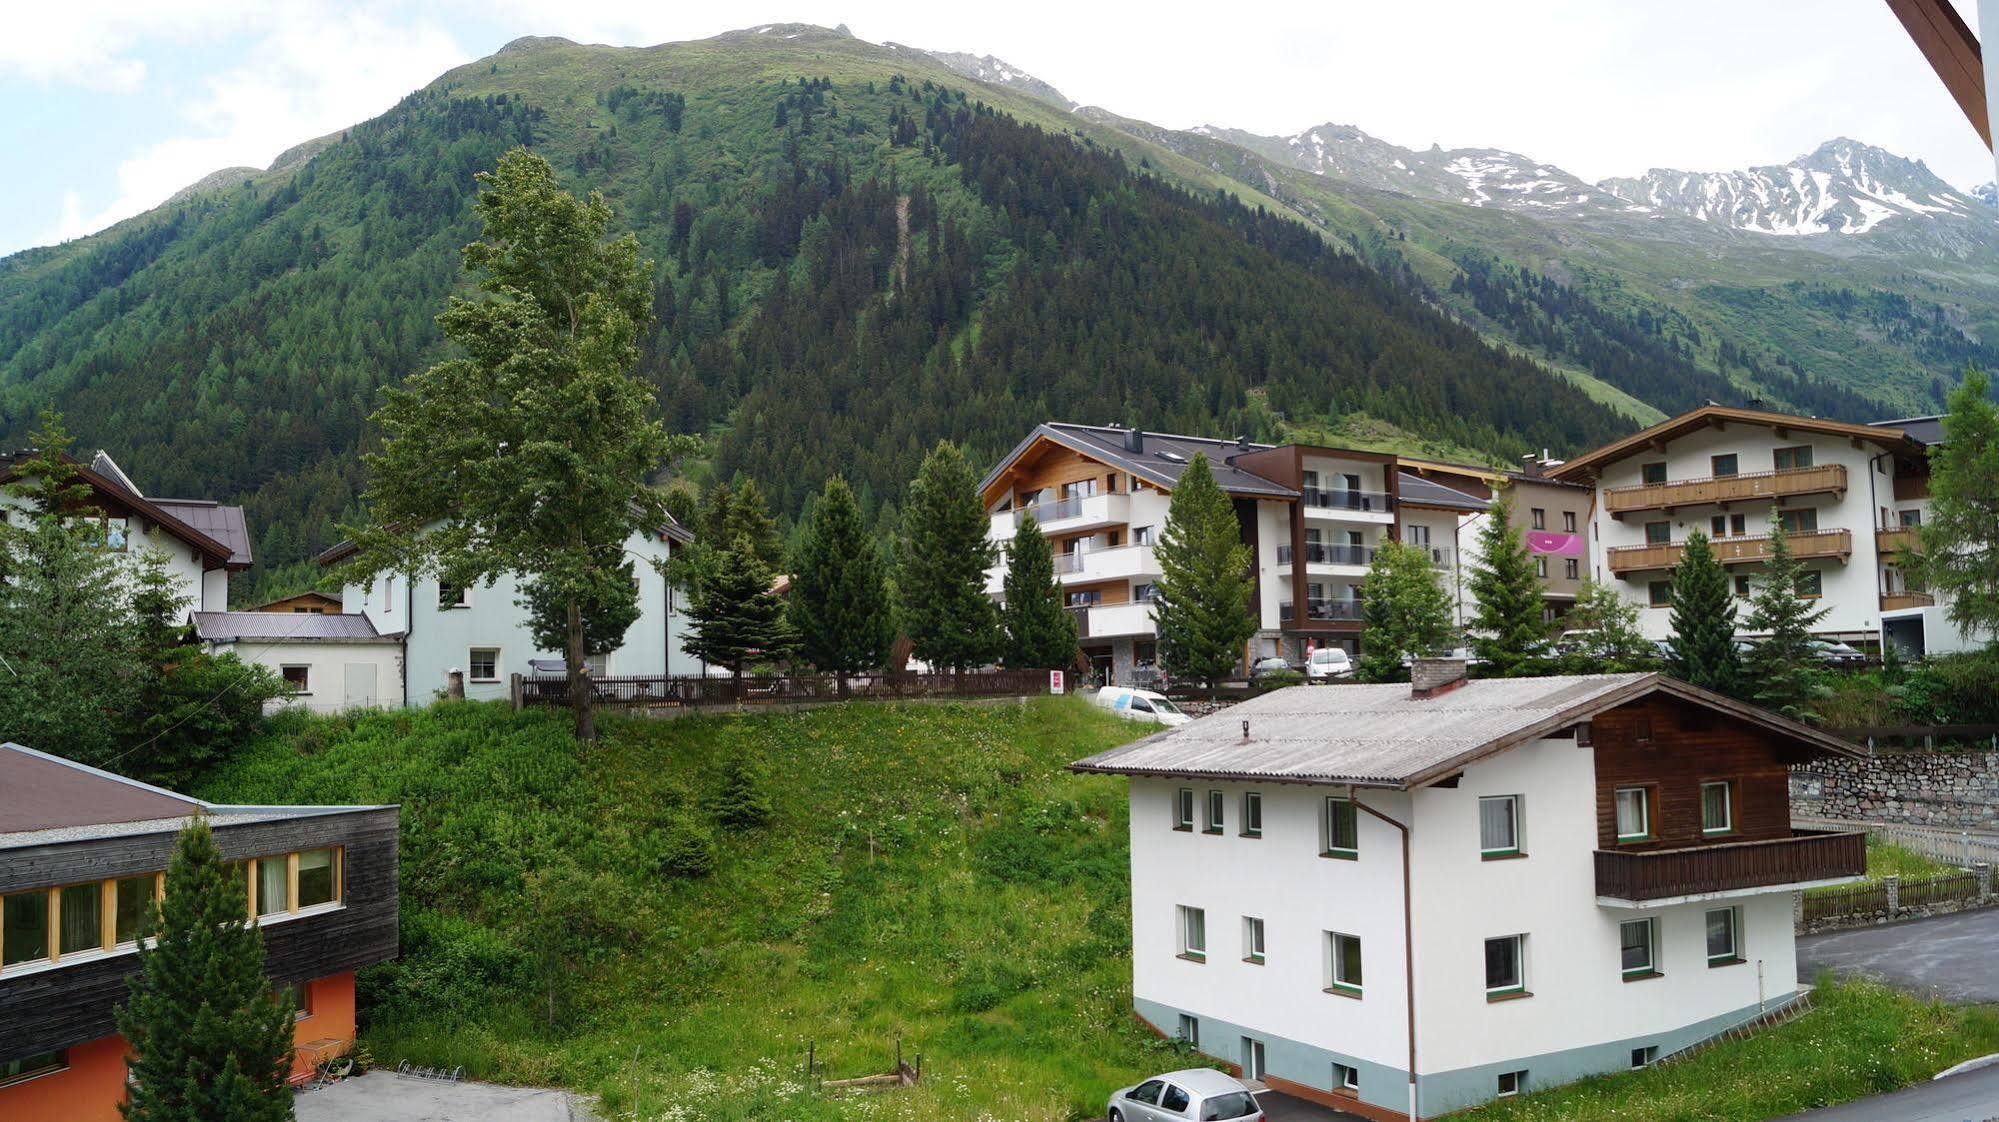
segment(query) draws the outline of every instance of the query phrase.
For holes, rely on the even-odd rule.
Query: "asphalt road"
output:
[[[1796,941],[1800,978],[1809,981],[1822,968],[1841,975],[1860,974],[1956,1004],[1999,1004],[1999,909],[1990,908],[1889,925],[1801,937]]]
[[[1278,1092],[1266,1091],[1257,1093],[1258,1105],[1263,1108],[1269,1122],[1367,1122],[1362,1117],[1282,1094]]]
[[[1999,1122],[1999,1066],[1992,1066],[1840,1106],[1824,1108],[1795,1115],[1791,1119],[1813,1122]]]

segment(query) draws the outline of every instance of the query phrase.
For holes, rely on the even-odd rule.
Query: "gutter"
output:
[[[1418,1057],[1413,936],[1411,844],[1410,828],[1405,824],[1358,800],[1358,789],[1349,787],[1349,798],[1356,808],[1396,829],[1400,833],[1403,883],[1402,899],[1404,926],[1406,1016],[1408,1033],[1407,1046],[1408,1102],[1407,1115],[1409,1122],[1419,1122],[1417,1061]]]

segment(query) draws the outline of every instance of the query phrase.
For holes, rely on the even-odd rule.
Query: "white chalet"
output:
[[[1645,1064],[1784,1007],[1799,995],[1793,934],[1793,891],[1851,879],[1865,870],[1863,835],[1795,831],[1790,822],[1787,763],[1855,749],[1808,727],[1653,673],[1465,681],[1462,662],[1420,661],[1413,684],[1286,688],[1072,765],[1076,771],[1129,776],[1134,1005],[1142,1019],[1278,1089],[1372,1118],[1429,1118],[1511,1094]]]

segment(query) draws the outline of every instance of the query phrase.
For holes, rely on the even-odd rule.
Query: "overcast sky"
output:
[[[1993,179],[1993,161],[1881,0],[1267,0],[1255,5],[1009,1],[1000,6],[879,0],[743,0],[692,5],[681,0],[435,0],[427,5],[223,0],[26,0],[0,16],[0,253],[82,235],[149,208],[209,172],[232,165],[264,166],[288,146],[373,116],[452,66],[487,54],[522,34],[555,34],[582,41],[646,46],[775,21],[845,24],[862,39],[995,54],[1086,103],[1177,128],[1207,123],[1285,134],[1327,121],[1352,124],[1398,144],[1507,147],[1592,179],[1666,166],[1699,171],[1784,162],[1842,134],[1918,159],[1961,188]]]

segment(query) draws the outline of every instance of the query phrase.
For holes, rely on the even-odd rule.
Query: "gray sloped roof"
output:
[[[238,506],[228,506],[205,500],[151,499],[152,504],[167,512],[189,527],[226,546],[231,553],[227,564],[247,566],[252,563],[251,541],[243,509]]]
[[[1853,746],[1795,722],[1656,674],[1619,674],[1473,680],[1426,699],[1412,698],[1408,684],[1287,687],[1071,765],[1074,770],[1122,774],[1275,780],[1304,783],[1408,788],[1442,777],[1481,757],[1553,732],[1638,697],[1659,691],[1751,721],[1823,752],[1854,754]],[[1244,720],[1251,725],[1247,744],[1241,735]]]
[[[257,640],[273,642],[394,642],[397,636],[380,634],[364,614],[229,611],[225,612],[196,612],[193,617],[198,639],[210,642]]]
[[[1123,444],[1128,430],[1112,426],[1094,426],[1054,422],[1038,425],[985,475],[980,484],[981,492],[1039,438],[1044,437],[1170,489],[1195,453],[1206,454],[1216,484],[1227,493],[1294,498],[1298,492],[1263,476],[1231,465],[1228,458],[1244,451],[1263,451],[1275,446],[1251,442],[1246,449],[1236,441],[1143,431],[1143,451],[1129,452]]]
[[[1910,438],[1924,445],[1935,445],[1944,443],[1945,437],[1942,415],[1926,416],[1871,422],[1869,426],[1900,429]]]
[[[1489,500],[1477,497],[1405,471],[1398,473],[1398,497],[1401,502],[1454,508],[1469,511],[1485,510],[1490,506]]]

